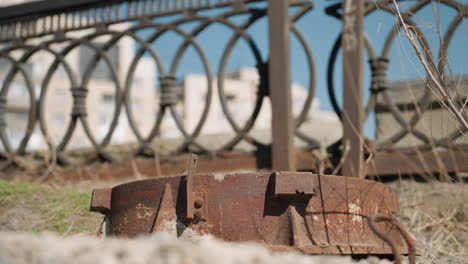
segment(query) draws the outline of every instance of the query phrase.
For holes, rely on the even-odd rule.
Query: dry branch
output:
[[[404,29],[405,34],[410,42],[427,73],[429,78],[433,84],[444,100],[441,100],[441,104],[447,107],[447,108],[459,121],[464,127],[464,128],[468,130],[468,122],[462,114],[464,108],[458,109],[454,103],[453,99],[450,95],[448,89],[444,88],[444,87],[435,75],[434,70],[429,67],[429,63],[423,53],[420,49],[415,40],[413,34],[418,35],[410,26],[408,26],[405,22],[397,4],[396,0],[392,0],[395,6],[395,11],[399,21]],[[429,88],[430,86],[429,82],[428,84]]]

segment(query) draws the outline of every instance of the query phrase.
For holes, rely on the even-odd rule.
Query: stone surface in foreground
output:
[[[227,243],[208,237],[201,238],[190,241],[179,240],[167,234],[157,234],[132,240],[116,239],[99,239],[82,236],[69,237],[65,238],[50,234],[36,235],[28,234],[0,233],[0,264],[37,264],[41,263],[56,264],[104,263],[109,264],[125,263],[137,264],[141,263],[182,264],[202,263],[211,264],[281,264],[287,263],[300,264],[350,264],[354,263],[369,264],[387,264],[391,262],[372,259],[359,262],[352,261],[349,257],[307,256],[294,253],[274,253],[256,244],[247,243],[241,244]]]

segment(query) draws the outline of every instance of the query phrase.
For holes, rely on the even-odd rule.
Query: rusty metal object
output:
[[[111,233],[109,229],[110,226],[109,215],[111,208],[111,202],[112,188],[104,188],[102,189],[94,189],[92,195],[90,207],[90,211],[98,212],[104,215],[103,220],[96,234],[97,237],[104,237]]]
[[[312,196],[316,196],[316,189],[319,185],[316,183],[311,183],[310,175],[302,173],[287,172],[289,173],[275,173],[273,174],[275,186],[274,189],[274,198],[297,198],[302,197],[310,199]]]
[[[271,109],[272,121],[271,125],[272,139],[272,169],[277,170],[282,170],[295,171],[296,167],[294,157],[294,135],[295,131],[294,122],[294,117],[292,111],[291,70],[290,45],[290,26],[291,21],[289,13],[289,1],[268,0],[269,43],[269,49],[274,55],[269,57],[267,74],[268,82],[268,89],[269,97],[273,106]]]
[[[346,177],[326,176],[303,172],[276,172],[267,173],[236,174],[221,176],[206,174],[158,178],[132,182],[114,187],[110,195],[111,205],[108,215],[110,219],[110,234],[117,236],[132,237],[153,232],[166,231],[180,236],[209,234],[227,241],[255,241],[276,250],[296,250],[309,254],[362,254],[391,255],[391,249],[374,234],[365,219],[376,213],[390,215],[400,210],[396,198],[384,184],[372,181]],[[390,225],[379,226],[396,242],[400,252],[404,252],[404,244],[397,231]],[[192,180],[192,187],[187,189],[188,177]],[[191,195],[192,203],[187,202]]]
[[[103,214],[107,214],[111,209],[111,197],[112,189],[108,188],[104,188],[106,189],[95,189],[93,190],[91,202],[90,207],[90,211],[97,212],[99,212]]]
[[[402,264],[401,257],[402,253],[399,246],[392,236],[391,238],[388,234],[377,227],[376,223],[385,221],[392,223],[396,227],[403,237],[407,245],[409,254],[409,264],[416,264],[416,248],[414,240],[411,235],[407,232],[398,220],[394,216],[380,214],[376,214],[368,218],[368,223],[373,232],[380,238],[390,245],[394,256],[395,264]]]
[[[173,206],[173,202],[174,198],[172,192],[170,184],[165,184],[161,200],[159,204],[159,208],[155,214],[152,226],[150,231],[151,233],[160,232],[167,232],[176,234],[176,225],[173,225],[172,228],[166,225],[168,223],[172,223],[176,224],[176,208]],[[149,212],[145,211],[143,217],[147,216]]]
[[[342,142],[349,145],[349,154],[344,160],[342,169],[343,175],[364,178],[363,172],[364,158],[362,136],[363,138],[364,110],[362,99],[364,97],[363,80],[363,50],[364,46],[363,37],[363,16],[362,11],[364,7],[364,1],[343,0],[342,41],[343,49],[342,48],[343,78],[343,113],[342,117],[343,131],[343,137]]]
[[[186,207],[187,209],[187,213],[186,217],[189,219],[194,219],[195,217],[195,213],[196,213],[195,209],[197,209],[197,211],[201,208],[200,203],[200,197],[196,198],[198,202],[198,206],[194,206],[193,181],[193,177],[192,175],[195,171],[197,166],[198,160],[198,156],[192,153],[189,157],[189,161],[186,179],[186,191],[187,197],[186,199],[187,203]],[[200,213],[198,211],[197,215],[198,217]],[[199,207],[200,208],[195,208],[195,207]]]

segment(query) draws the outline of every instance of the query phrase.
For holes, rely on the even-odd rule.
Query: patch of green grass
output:
[[[73,234],[85,232],[92,235],[97,229],[102,218],[101,215],[89,212],[89,206],[92,194],[91,191],[78,191],[72,186],[56,187],[47,185],[26,183],[11,182],[0,179],[0,211],[17,207],[27,207],[26,211],[30,211],[35,220],[30,223],[25,223],[21,230],[28,231],[32,233],[53,232],[61,234]]]
[[[27,183],[15,183],[0,179],[0,203],[3,203],[17,200],[21,195],[32,195],[40,191],[41,187],[38,185]]]
[[[38,228],[33,228],[28,231],[31,233],[36,234],[40,234],[44,231]]]
[[[50,195],[44,198],[42,203],[38,204],[37,208],[41,214],[42,218],[49,219],[42,227],[43,228],[34,231],[38,232],[45,231],[50,231],[62,234],[68,231],[68,233],[79,233],[87,230],[87,225],[80,216],[92,214],[89,211],[89,205],[91,198],[91,192],[75,192],[71,190],[56,190],[54,189]]]
[[[74,193],[68,193],[64,196],[64,200],[68,200],[73,209],[78,210],[83,210],[88,211],[92,195],[92,193],[90,192],[78,192]]]

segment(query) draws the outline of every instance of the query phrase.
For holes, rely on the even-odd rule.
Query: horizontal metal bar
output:
[[[147,11],[147,0],[58,0],[54,1],[48,0],[44,0],[21,4],[0,8],[0,26],[2,30],[0,33],[0,42],[8,42],[19,39],[24,39],[40,37],[56,33],[56,26],[52,25],[53,23],[47,25],[40,21],[50,20],[54,17],[59,17],[63,16],[76,20],[81,20],[77,15],[77,13],[84,15],[94,14],[95,10],[100,9],[102,13],[112,13],[112,9],[126,8],[125,16],[103,16],[98,19],[86,22],[86,25],[66,21],[60,25],[60,31],[65,32],[85,29],[103,25],[109,25],[142,19],[142,17],[149,18],[178,14],[182,13],[188,10],[192,11],[196,11],[233,6],[243,3],[260,2],[266,0],[222,0],[190,2],[184,5],[176,4],[178,0],[153,0],[151,9]],[[139,13],[140,11],[133,10],[133,3],[142,4],[145,8],[144,14]],[[161,8],[162,4],[165,4],[165,8]],[[155,5],[161,7],[156,10]]]
[[[38,17],[42,15],[48,15],[85,9],[97,7],[104,5],[111,5],[120,4],[124,2],[137,2],[141,0],[54,0],[42,0],[40,1],[36,1],[0,8],[0,23],[24,17]],[[238,2],[253,2],[266,1],[264,0],[234,0],[222,1],[220,0],[190,5],[184,7],[176,8],[179,6],[174,4],[176,0],[168,0],[167,3],[173,1],[172,9],[201,9],[226,6],[234,4]]]
[[[40,1],[37,1],[19,4],[0,8],[0,24],[2,21],[16,19],[21,17],[25,17],[46,15],[68,11],[72,10],[75,11],[80,9],[84,9],[99,5],[104,3],[108,4],[112,3],[113,4],[122,2],[125,0],[57,0],[44,0]]]

